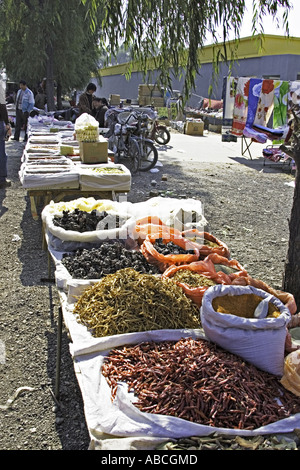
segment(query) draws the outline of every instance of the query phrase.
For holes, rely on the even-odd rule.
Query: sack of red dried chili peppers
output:
[[[222,256],[228,258],[230,257],[229,247],[223,242],[215,237],[215,236],[208,232],[201,232],[196,229],[191,229],[186,231],[182,232],[182,236],[186,238],[192,242],[199,250],[200,254],[200,258],[202,259],[209,255],[214,253]]]
[[[187,431],[190,424],[195,423],[206,426],[236,430],[252,430],[270,425],[300,412],[300,399],[284,388],[276,376],[260,370],[237,356],[204,339],[181,338],[179,341],[141,342],[135,345],[122,346],[111,350],[105,358],[102,368],[102,373],[111,387],[111,399],[114,400],[119,389],[126,382],[131,397],[130,402],[141,411],[153,416],[147,420],[147,432],[156,426],[166,426],[166,432]],[[139,415],[139,426],[143,426],[143,417]],[[165,415],[165,420],[161,421],[161,415]],[[176,422],[174,418],[185,420]],[[135,398],[131,400],[133,391]]]

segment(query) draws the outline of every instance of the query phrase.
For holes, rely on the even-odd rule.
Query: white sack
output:
[[[247,436],[251,436],[282,432],[292,432],[300,425],[300,413],[254,430],[244,430],[214,427],[203,425],[172,416],[147,413],[141,411],[133,405],[134,395],[128,392],[126,384],[120,384],[114,402],[111,401],[111,390],[105,378],[100,373],[105,357],[115,345],[108,338],[106,342],[107,349],[104,349],[97,354],[75,357],[75,363],[80,371],[80,384],[83,396],[86,420],[90,433],[92,441],[96,441],[100,436],[126,438],[129,446],[134,437],[153,439],[154,444],[158,438],[175,439],[193,436],[204,436],[217,432],[221,434]],[[129,344],[136,344],[142,341],[151,341],[178,340],[187,335],[196,339],[205,339],[201,330],[191,330],[182,334],[181,330],[163,330],[159,331],[147,332],[144,335],[140,333],[132,333]],[[123,340],[123,346],[129,343],[125,334]],[[118,341],[122,347],[121,336]],[[141,440],[140,446],[144,445]],[[120,446],[125,445],[120,442]]]
[[[182,231],[187,230],[191,228],[195,228],[202,231],[207,222],[203,213],[203,207],[201,201],[190,198],[188,199],[167,198],[161,197],[154,197],[145,202],[135,203],[132,208],[134,212],[137,221],[138,220],[144,217],[151,216],[155,216],[161,219],[162,222],[169,226]]]
[[[245,360],[259,368],[272,374],[280,376],[283,374],[285,342],[287,331],[287,325],[291,319],[291,315],[288,309],[279,299],[260,289],[257,289],[251,286],[219,285],[208,288],[203,297],[200,312],[202,326],[207,337],[213,342],[225,349],[241,357]],[[244,294],[256,294],[264,299],[268,298],[270,302],[274,304],[280,312],[279,318],[245,318],[230,314],[223,314],[215,311],[212,304],[214,298],[224,295],[241,295]]]
[[[73,170],[67,171],[59,171],[59,167],[55,173],[32,173],[28,172],[26,168],[21,165],[19,173],[19,178],[22,185],[24,189],[31,189],[35,190],[40,189],[44,190],[65,189],[79,189],[79,178],[78,173]]]
[[[126,192],[130,191],[131,185],[131,174],[129,170],[123,165],[108,164],[102,165],[78,165],[79,176],[80,186],[83,191],[93,190],[97,189],[113,191]],[[123,173],[103,172],[97,172],[97,169],[118,169],[123,171]]]
[[[92,198],[80,198],[69,202],[54,203],[52,200],[49,205],[44,208],[42,212],[42,219],[46,231],[49,232],[49,239],[55,249],[59,250],[69,251],[70,247],[66,248],[62,242],[73,242],[78,244],[72,248],[79,248],[84,243],[99,244],[104,241],[113,240],[125,240],[133,234],[135,227],[135,219],[129,209],[131,205],[130,203],[113,201],[107,199],[99,200]],[[62,215],[63,211],[68,210],[71,212],[77,209],[89,211],[95,210],[99,213],[106,211],[108,214],[109,229],[102,229],[101,222],[96,230],[81,233],[76,231],[66,230],[53,224],[53,219],[55,215]],[[116,216],[121,217],[122,223],[119,229],[115,227]],[[54,242],[56,237],[57,243]]]
[[[76,141],[97,141],[99,134],[99,124],[97,120],[91,115],[87,113],[83,113],[76,119],[75,123]]]

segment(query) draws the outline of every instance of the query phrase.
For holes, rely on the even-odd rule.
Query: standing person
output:
[[[20,80],[20,88],[17,93],[16,100],[16,124],[14,136],[14,140],[19,141],[21,129],[24,124],[25,135],[24,140],[25,143],[27,140],[27,126],[29,114],[32,110],[34,106],[34,96],[32,91],[28,87],[25,80]]]
[[[96,98],[96,96],[93,100],[93,115],[98,122],[99,122],[99,127],[104,129],[105,125],[105,114],[108,109],[108,103],[106,99],[107,98]]]
[[[183,103],[183,99],[182,95],[180,95],[176,103],[177,111],[177,115],[175,119],[175,121],[183,121],[184,119],[184,112]]]
[[[90,82],[87,86],[86,91],[80,95],[79,100],[79,115],[83,114],[84,113],[92,114],[93,109],[92,106],[93,99],[95,98],[94,93],[95,92],[97,88],[95,84]]]
[[[5,148],[5,141],[6,133],[11,136],[11,129],[8,118],[7,108],[5,103],[0,102],[0,189],[5,188],[11,186],[11,181],[7,179],[7,156]]]

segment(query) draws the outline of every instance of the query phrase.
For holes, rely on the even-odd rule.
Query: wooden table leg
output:
[[[37,212],[36,201],[35,196],[30,195],[32,196],[30,196],[31,213],[34,220],[38,220],[39,218]]]

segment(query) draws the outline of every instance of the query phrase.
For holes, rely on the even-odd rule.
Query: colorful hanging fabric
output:
[[[246,122],[246,127],[252,127],[255,117],[256,113],[262,85],[262,79],[256,78],[250,78],[249,86],[248,99],[248,110]]]
[[[223,91],[222,95],[223,101],[223,107],[222,130],[222,141],[229,141],[237,139],[231,135],[231,131],[233,119],[233,112],[236,90],[237,78],[231,77],[224,77],[223,84]]]
[[[285,126],[287,123],[287,113],[288,103],[289,81],[281,81],[275,88],[274,99],[273,122],[273,128],[275,129],[279,127]]]
[[[273,141],[273,143],[279,143],[283,141],[289,129],[286,122],[287,120],[287,99],[288,83],[278,80],[263,80],[262,89],[256,115],[256,119],[254,120],[253,129],[258,132],[262,132],[266,134],[267,138]],[[268,123],[268,122],[272,115],[273,121],[273,125]]]
[[[246,123],[248,108],[248,102],[249,90],[250,78],[239,77],[237,83],[234,106],[233,113],[233,120],[231,133],[239,137],[243,136],[243,131],[245,127]]]
[[[274,80],[268,79],[264,79],[262,82],[261,91],[258,102],[254,123],[255,124],[263,126],[267,126],[269,120],[272,114],[274,106],[274,93],[275,85]]]
[[[261,93],[262,85],[262,79],[256,78],[250,78],[249,86],[248,101],[248,109],[246,123],[243,132],[243,137],[250,138],[260,143],[265,143],[267,140],[267,136],[262,133],[256,131],[252,128],[255,118]]]
[[[296,107],[298,111],[300,107],[300,81],[291,81],[290,83],[289,81],[288,101],[288,113],[290,113],[292,107]]]

